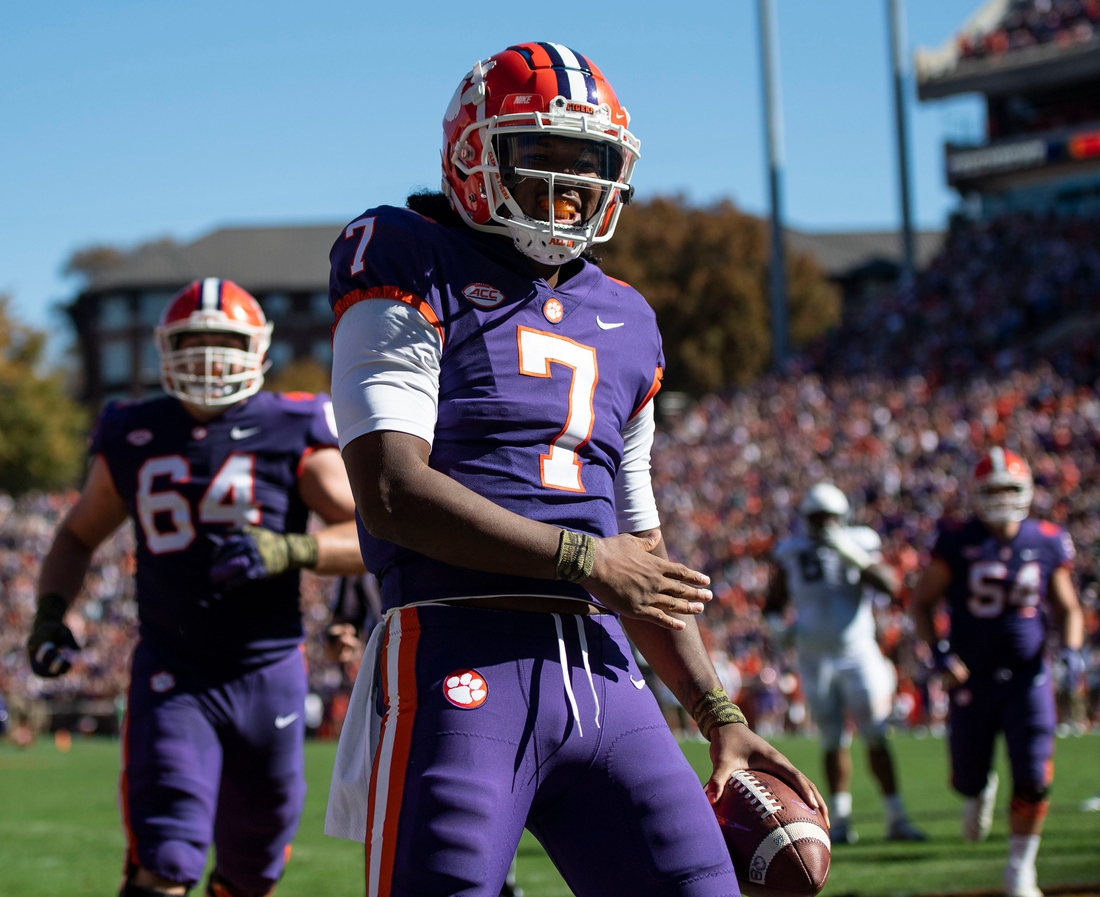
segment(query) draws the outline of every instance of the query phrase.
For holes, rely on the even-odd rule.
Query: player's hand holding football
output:
[[[591,573],[582,583],[591,594],[607,607],[627,617],[644,620],[671,629],[684,629],[686,624],[670,614],[700,614],[713,595],[706,587],[711,580],[705,574],[665,559],[653,553],[662,538],[658,530],[641,538],[628,534],[597,540],[594,564]]]
[[[788,783],[811,808],[822,814],[828,825],[829,821],[827,805],[814,784],[806,777],[780,752],[743,723],[732,723],[715,727],[710,734],[711,745],[710,750],[713,772],[704,789],[712,805],[717,802],[734,772],[741,769],[752,769],[772,774]]]
[[[34,674],[41,677],[50,678],[62,675],[71,668],[71,661],[64,655],[68,651],[78,651],[79,647],[72,632],[63,622],[68,603],[62,595],[47,594],[38,597],[38,606],[31,635],[28,639],[27,648],[30,664]]]
[[[270,578],[291,569],[314,567],[317,563],[318,551],[316,537],[307,534],[289,533],[277,533],[261,527],[246,526],[243,530],[231,532],[224,536],[208,535],[215,547],[211,560],[210,576],[215,585],[231,588],[252,581]]]

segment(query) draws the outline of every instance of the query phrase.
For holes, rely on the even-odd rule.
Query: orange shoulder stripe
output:
[[[651,401],[661,388],[663,377],[663,367],[657,366],[653,382],[649,390],[637,407],[631,414],[630,419],[637,415],[646,405],[650,401]]]
[[[412,293],[393,286],[382,286],[364,290],[358,289],[346,294],[337,301],[334,308],[335,319],[332,330],[333,335],[341,316],[353,305],[361,301],[372,299],[386,299],[395,300],[408,304],[419,312],[435,329],[442,344],[444,340],[443,325],[428,302]]]

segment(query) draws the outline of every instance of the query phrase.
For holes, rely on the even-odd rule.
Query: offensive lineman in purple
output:
[[[1059,525],[1027,517],[1033,494],[1033,479],[1023,458],[997,446],[980,458],[973,476],[974,517],[964,522],[943,522],[930,561],[913,592],[912,611],[918,635],[927,642],[950,696],[949,739],[953,788],[963,796],[962,830],[965,840],[984,841],[992,823],[999,780],[991,765],[996,735],[1003,731],[1012,771],[1009,855],[1004,874],[1005,897],[1041,897],[1035,865],[1052,781],[1056,715],[1050,667],[1043,654],[1051,621],[1058,627],[1066,667],[1082,671],[1083,616],[1070,575],[1075,550],[1068,535]],[[945,597],[951,617],[949,638],[939,638],[934,612]]]
[[[104,410],[91,442],[92,462],[81,496],[60,526],[41,568],[37,618],[27,645],[33,671],[44,677],[66,673],[77,644],[63,617],[78,595],[94,550],[128,517],[135,521],[140,640],[134,652],[123,742],[119,801],[128,844],[120,897],[184,896],[202,875],[211,842],[217,853],[207,887],[207,897],[259,897],[273,893],[288,855],[306,794],[302,756],[306,683],[298,602],[298,570],[351,574],[363,572],[354,529],[352,497],[335,445],[335,429],[327,396],[260,393],[271,328],[254,298],[232,282],[210,278],[194,282],[172,298],[157,329],[164,397],[140,403],[110,405]],[[311,536],[304,533],[311,509],[331,525]]]

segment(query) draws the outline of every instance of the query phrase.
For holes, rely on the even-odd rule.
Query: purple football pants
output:
[[[307,687],[303,658],[297,649],[278,660],[216,685],[196,682],[165,664],[152,647],[141,642],[135,650],[124,738],[120,798],[128,842],[128,861],[169,880],[190,885],[201,878],[210,844],[216,849],[217,872],[230,883],[245,892],[264,893],[279,879],[297,826],[306,791],[303,765],[304,703]]]
[[[507,612],[460,606],[420,606],[392,614],[379,659],[378,709],[384,715],[371,777],[366,846],[367,894],[371,897],[394,895],[497,897],[524,826],[534,833],[577,897],[739,896],[739,889],[717,821],[698,780],[672,736],[635,663],[616,618]]]
[[[952,787],[965,796],[976,797],[985,786],[991,766],[996,733],[1003,730],[1015,788],[1027,791],[1043,790],[1052,781],[1056,709],[1051,677],[1046,664],[1036,664],[1035,668],[1012,672],[1004,670],[992,675],[973,675],[965,685],[952,690],[949,718],[952,771]]]

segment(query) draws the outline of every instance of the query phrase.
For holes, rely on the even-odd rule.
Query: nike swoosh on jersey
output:
[[[607,323],[603,322],[599,315],[597,315],[597,324],[600,329],[605,330],[609,330],[618,328],[624,326],[626,322],[609,322]]]
[[[262,428],[260,427],[241,428],[234,426],[229,433],[232,440],[242,440],[255,435],[261,432]]]
[[[286,716],[276,716],[275,721],[275,727],[278,729],[284,729],[298,718],[299,714],[296,712]]]
[[[636,689],[640,689],[644,688],[646,684],[644,679],[639,680],[635,680],[632,674],[629,678],[632,684]]]

